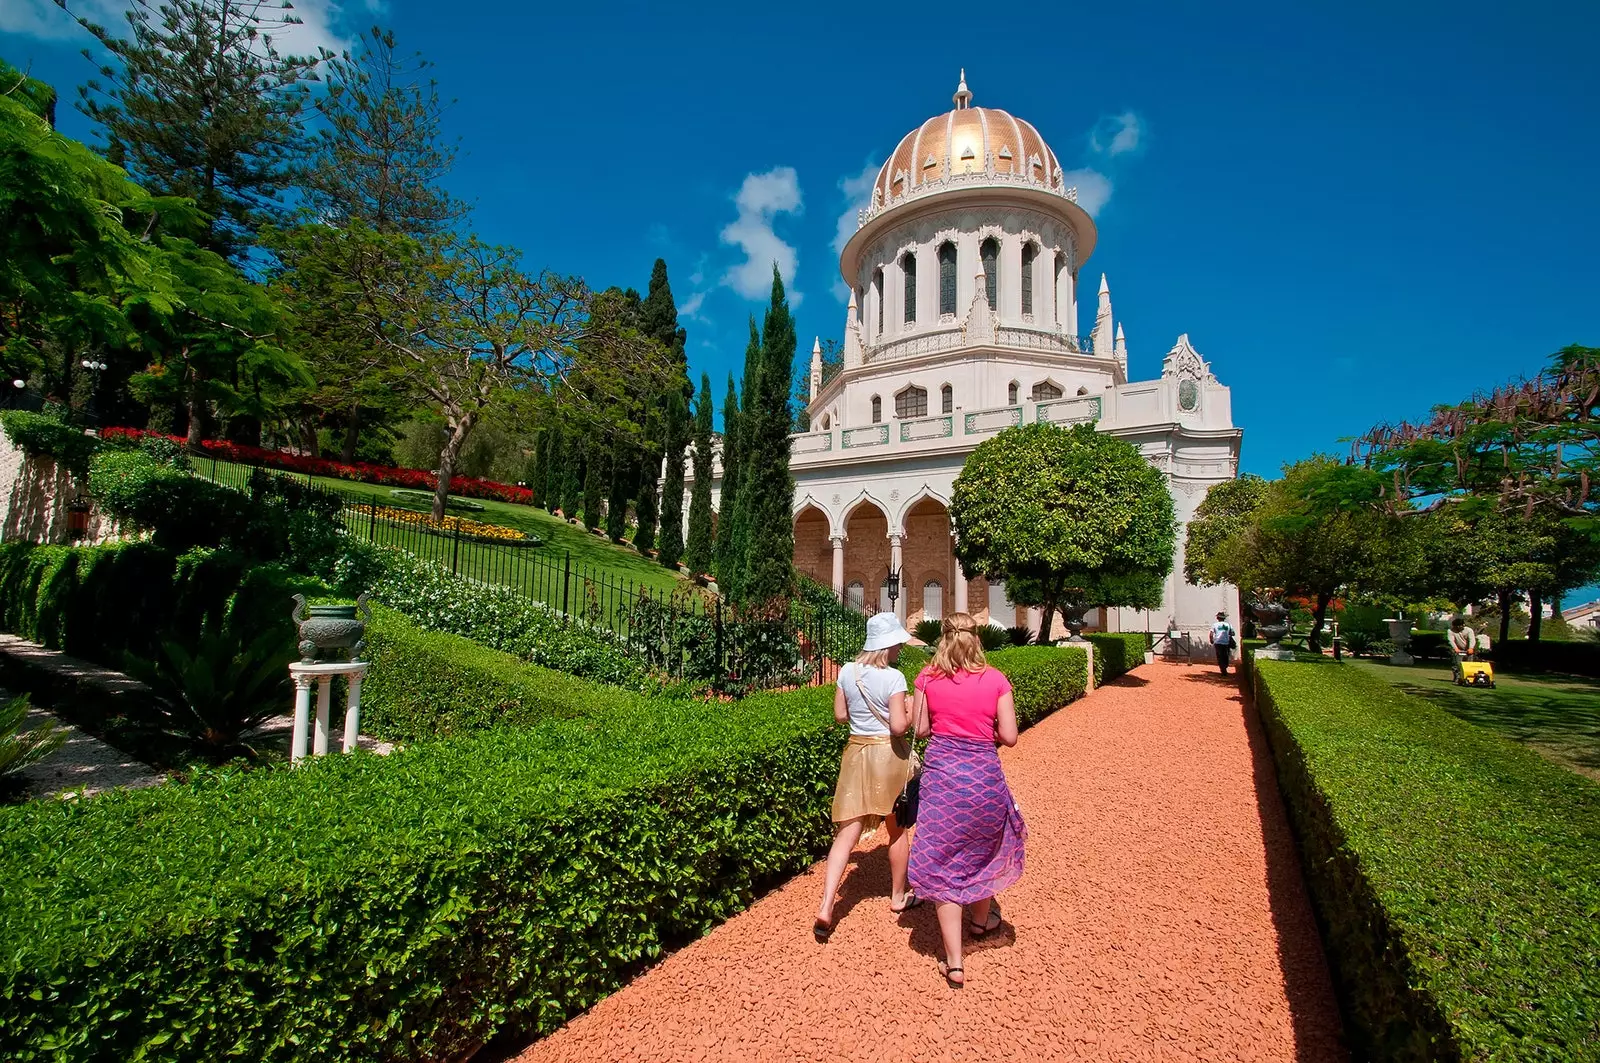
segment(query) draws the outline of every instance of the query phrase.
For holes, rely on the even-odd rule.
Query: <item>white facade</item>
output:
[[[1211,484],[1236,476],[1242,432],[1232,424],[1230,394],[1184,335],[1167,352],[1156,380],[1129,381],[1126,338],[1113,317],[1108,284],[1099,277],[1095,323],[1087,336],[1078,335],[1078,280],[1097,240],[1094,224],[1065,185],[1055,156],[1030,125],[996,109],[972,108],[964,77],[952,110],[907,135],[880,172],[870,205],[841,255],[841,272],[851,288],[841,371],[823,385],[820,346],[814,348],[808,409],[812,431],[792,436],[797,567],[857,605],[888,607],[881,584],[891,567],[903,573],[896,609],[908,621],[963,610],[1006,626],[1040,621],[1006,602],[1002,587],[960,577],[950,549],[949,500],[967,453],[1005,427],[1038,421],[1067,425],[1087,422],[1134,443],[1168,478],[1180,524],[1186,524]],[[1183,582],[1181,526],[1178,553],[1159,613],[1112,610],[1090,620],[1108,630],[1205,629],[1219,609],[1234,612],[1237,595],[1230,587],[1198,588]]]

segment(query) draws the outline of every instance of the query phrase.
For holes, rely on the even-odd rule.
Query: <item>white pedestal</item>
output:
[[[356,747],[359,731],[360,685],[369,666],[366,661],[307,664],[296,662],[289,665],[290,676],[295,688],[295,708],[290,750],[291,763],[306,757],[309,743],[311,755],[323,756],[328,752],[332,681],[337,676],[345,676],[347,684],[347,703],[342,751],[348,753]],[[317,686],[316,713],[313,732],[311,716],[311,687],[314,681]]]

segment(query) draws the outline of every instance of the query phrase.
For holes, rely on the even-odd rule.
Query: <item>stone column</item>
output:
[[[318,679],[317,704],[314,739],[312,749],[313,755],[320,756],[327,754],[328,746],[332,675],[320,675]]]
[[[343,753],[349,753],[356,749],[358,744],[361,686],[365,671],[364,667],[350,675],[348,679],[347,708],[342,749]]]
[[[841,533],[830,536],[832,547],[832,584],[834,592],[839,601],[844,602],[844,544],[847,537]]]
[[[906,619],[907,587],[903,570],[902,543],[902,536],[891,532],[889,536],[890,550],[890,569],[900,574],[901,581],[900,594],[894,604],[894,610],[895,614],[903,624]]]
[[[307,752],[307,738],[310,715],[310,690],[313,679],[311,675],[294,671],[291,676],[295,691],[294,729],[291,740],[291,763],[304,758]]]

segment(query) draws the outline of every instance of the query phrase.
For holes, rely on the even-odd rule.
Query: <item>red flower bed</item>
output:
[[[236,444],[221,440],[205,440],[201,445],[205,452],[222,460],[286,470],[298,473],[397,487],[433,491],[437,486],[436,472],[358,462],[347,463],[321,458],[313,458],[281,451]],[[532,504],[532,492],[526,488],[472,477],[454,476],[449,489],[453,494],[519,504]],[[110,428],[102,430],[101,437],[135,440],[146,437],[161,437],[183,445],[184,437],[131,428]]]

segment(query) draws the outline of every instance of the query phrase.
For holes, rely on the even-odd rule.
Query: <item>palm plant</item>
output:
[[[913,628],[913,633],[916,638],[928,645],[932,646],[938,642],[942,633],[942,621],[930,618],[919,621]]]
[[[29,731],[21,731],[29,710],[28,695],[20,695],[4,702],[0,707],[0,780],[10,781],[13,776],[25,768],[46,758],[62,745],[67,733],[49,722]]]
[[[1018,647],[1030,645],[1034,639],[1034,634],[1027,625],[1017,625],[1005,629],[1011,644]]]
[[[289,657],[279,633],[267,633],[247,645],[232,631],[206,630],[191,648],[171,639],[163,642],[156,661],[129,656],[124,670],[147,685],[165,702],[163,731],[189,739],[200,754],[219,761],[242,751],[253,756],[256,752],[243,738],[288,707],[289,684],[286,666]]]

